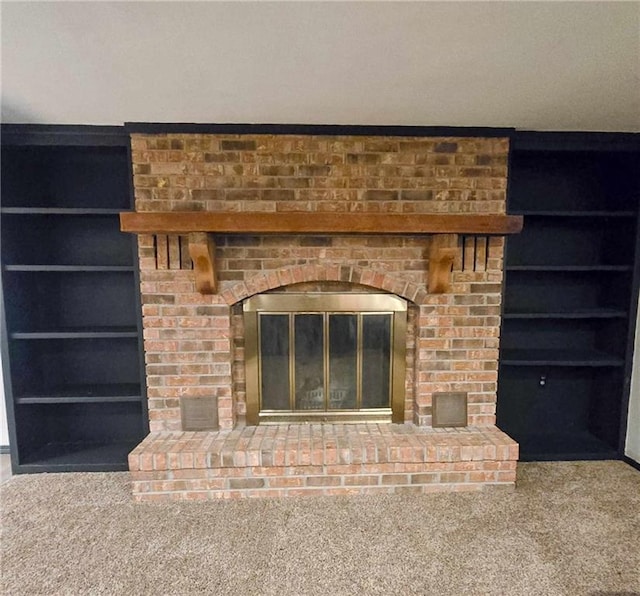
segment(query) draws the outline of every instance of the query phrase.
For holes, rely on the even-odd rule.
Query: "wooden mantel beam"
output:
[[[461,214],[457,215],[429,214],[334,213],[302,212],[288,213],[214,212],[175,212],[153,213],[121,212],[120,217],[122,231],[143,234],[186,234],[196,232],[206,232],[224,234],[437,234],[503,235],[519,233],[523,226],[523,217],[510,215]]]
[[[194,264],[197,290],[203,294],[216,293],[215,245],[211,234],[303,234],[433,235],[429,251],[429,267],[428,288],[431,293],[445,293],[450,289],[452,265],[458,250],[458,235],[479,235],[483,236],[517,234],[523,229],[523,216],[468,214],[446,215],[436,214],[325,213],[310,212],[280,213],[226,212],[222,213],[204,212],[175,212],[151,213],[121,212],[120,217],[121,231],[142,234],[187,234],[189,238],[189,252]]]

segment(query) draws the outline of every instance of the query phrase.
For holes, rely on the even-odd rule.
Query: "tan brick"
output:
[[[444,478],[447,473],[440,474],[440,473],[435,472],[431,473],[411,474],[411,484],[428,484],[442,482],[448,481]]]
[[[310,476],[306,478],[306,485],[311,487],[328,486],[340,486],[342,483],[342,476]]]
[[[458,472],[442,472],[440,475],[440,481],[443,483],[462,483],[468,480],[466,473]]]
[[[262,478],[230,478],[229,481],[229,488],[233,490],[236,489],[252,489],[261,488],[265,486],[265,480]]]
[[[378,485],[379,483],[380,477],[376,475],[348,475],[344,477],[344,486],[365,486]]]
[[[384,485],[409,485],[409,476],[406,474],[385,474],[381,476],[381,483]]]
[[[285,477],[270,477],[268,480],[268,486],[272,488],[282,488],[301,487],[305,485],[305,478],[301,476],[289,476]]]

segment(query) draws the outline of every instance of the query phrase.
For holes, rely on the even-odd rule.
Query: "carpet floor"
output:
[[[135,504],[131,501],[128,473],[46,474],[13,477],[0,488],[2,527],[0,594],[8,595],[251,595],[431,594],[436,595],[577,595],[604,596],[640,594],[640,472],[621,462],[538,463],[519,464],[517,490],[451,494],[343,497],[316,497],[195,503]]]

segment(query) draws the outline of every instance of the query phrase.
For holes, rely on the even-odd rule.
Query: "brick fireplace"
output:
[[[472,490],[491,485],[513,486],[518,445],[495,427],[495,411],[503,265],[504,234],[520,229],[505,216],[508,139],[496,137],[433,137],[248,134],[135,134],[131,138],[136,214],[123,215],[123,229],[138,234],[150,434],[128,457],[137,500],[456,490]],[[349,425],[331,417],[257,424],[246,389],[257,384],[249,356],[243,306],[257,296],[282,295],[393,295],[406,304],[406,328],[402,338],[402,378],[398,384],[401,403],[392,420],[364,419]],[[453,427],[434,423],[434,404],[454,396],[464,407],[464,420]],[[431,233],[431,221],[443,230]]]

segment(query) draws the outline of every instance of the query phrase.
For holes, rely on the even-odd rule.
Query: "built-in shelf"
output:
[[[593,309],[591,310],[578,310],[562,312],[505,312],[502,318],[509,319],[599,319],[603,319],[618,318],[625,319],[628,315],[627,311],[610,309]]]
[[[137,402],[141,401],[141,388],[139,384],[124,383],[122,384],[110,384],[76,385],[48,388],[46,392],[17,395],[15,399],[17,404],[51,404],[74,403],[92,403]]]
[[[632,265],[507,265],[506,271],[557,272],[627,272],[632,270]]]
[[[64,208],[24,207],[1,207],[0,213],[4,215],[25,215],[48,216],[52,215],[71,216],[118,216],[122,211],[117,209],[93,208]]]
[[[534,433],[515,437],[524,453],[520,457],[521,461],[570,460],[578,460],[617,459],[617,452],[609,445],[589,432],[575,433]]]
[[[108,396],[104,397],[88,396],[65,397],[45,396],[18,397],[15,402],[22,405],[27,404],[59,404],[82,403],[105,403],[128,402],[141,402],[141,395],[127,395],[125,396]]]
[[[122,127],[75,127],[2,125],[2,205],[0,209],[2,248],[3,327],[6,331],[3,358],[7,362],[5,385],[12,466],[15,473],[127,470],[127,455],[148,431],[141,348],[142,340],[139,318],[136,252],[130,237],[119,230],[119,215],[131,209],[129,139]]]
[[[623,218],[634,218],[638,215],[633,211],[593,211],[569,210],[563,211],[541,210],[519,210],[512,213],[515,214],[530,217],[535,217],[572,218],[576,217],[581,218],[610,218],[614,217]]]
[[[30,331],[14,332],[10,334],[11,339],[20,340],[35,340],[58,339],[98,339],[121,338],[134,338],[138,337],[138,332],[136,328],[126,327],[116,327],[110,328],[89,328],[65,329],[46,331]]]
[[[626,405],[633,329],[638,278],[638,176],[639,138],[626,137],[628,144],[619,135],[517,132],[512,139],[509,172],[508,212],[523,216],[526,224],[522,235],[508,239],[505,254],[505,286],[496,418],[497,425],[519,443],[521,461],[619,458],[624,451]]]
[[[26,472],[63,471],[67,472],[78,471],[124,471],[128,470],[127,461],[127,455],[137,444],[140,440],[116,441],[104,443],[82,441],[74,442],[52,442],[44,445],[38,449],[24,455],[21,471]]]
[[[501,351],[501,364],[511,366],[569,366],[592,367],[618,367],[624,365],[624,359],[604,353],[592,350],[577,350],[509,348]]]
[[[65,265],[33,265],[11,264],[6,264],[4,270],[12,272],[134,272],[134,266],[111,266]]]

